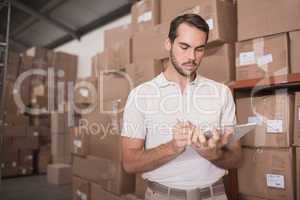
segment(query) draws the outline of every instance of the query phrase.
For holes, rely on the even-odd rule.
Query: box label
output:
[[[284,189],[285,187],[284,176],[282,175],[270,174],[266,174],[267,186],[270,187]]]
[[[74,143],[73,141],[74,146],[79,147],[77,148],[82,148],[82,144],[81,140],[74,140]]]
[[[267,120],[267,133],[282,133],[283,131],[283,121],[281,120]]]
[[[89,90],[87,89],[80,89],[80,91],[79,91],[81,96],[86,97],[90,96],[89,95]]]
[[[212,30],[214,27],[214,23],[213,19],[210,19],[206,20],[206,21],[209,27],[209,30]]]
[[[273,59],[272,54],[269,54],[262,56],[257,59],[257,63],[259,67],[260,66],[268,64],[273,62]]]
[[[77,191],[77,196],[80,197],[80,200],[87,200],[87,194],[84,193],[78,190]]]
[[[149,11],[147,12],[142,15],[138,17],[138,23],[146,22],[151,20],[152,18],[152,11]]]
[[[249,65],[256,64],[256,59],[255,52],[251,51],[253,52],[246,52],[240,53],[239,58],[239,64],[240,66]]]
[[[26,169],[22,169],[22,173],[24,176],[27,172],[27,170]]]
[[[39,135],[40,134],[36,131],[34,131],[33,134],[34,137],[38,137]]]

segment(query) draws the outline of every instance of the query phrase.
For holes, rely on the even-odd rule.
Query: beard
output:
[[[171,48],[170,55],[170,60],[174,68],[180,75],[189,79],[192,80],[196,77],[197,70],[200,64],[201,63],[197,64],[195,60],[193,61],[192,61],[185,63],[181,64],[183,65],[187,64],[191,64],[195,66],[195,70],[189,72],[185,71],[181,66],[180,68],[180,65],[176,59],[176,58],[173,52],[173,48]]]

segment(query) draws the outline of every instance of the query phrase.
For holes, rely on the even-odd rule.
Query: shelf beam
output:
[[[298,84],[300,85],[300,73],[296,73],[296,74],[283,75],[270,77],[269,78],[255,79],[245,80],[235,81],[228,84],[228,85],[232,90],[236,90],[251,89],[257,87],[277,87],[293,85]]]

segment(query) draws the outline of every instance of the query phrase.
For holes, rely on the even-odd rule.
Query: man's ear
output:
[[[171,51],[171,46],[172,46],[171,42],[169,38],[168,37],[165,41],[165,48],[167,51]]]

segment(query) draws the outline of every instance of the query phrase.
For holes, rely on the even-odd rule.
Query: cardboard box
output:
[[[119,111],[122,107],[120,102],[107,101],[103,103],[103,112],[94,112],[85,116],[80,120],[80,124],[78,129],[79,135],[88,136],[88,154],[95,156],[109,159],[115,161],[121,161],[121,150],[120,135],[122,123],[123,112]]]
[[[99,90],[98,88],[99,94],[99,99],[100,103],[102,103],[106,101],[114,101],[118,100],[119,101],[126,102],[129,93],[133,87],[133,86],[128,78],[126,72],[122,71],[115,71],[108,73],[104,73],[103,75],[99,77],[99,84],[98,82]],[[97,104],[101,106],[103,104]]]
[[[10,80],[15,80],[17,77],[19,69],[20,62],[20,58],[19,54],[16,53],[11,51],[8,54],[8,65],[6,74],[6,78]]]
[[[90,200],[91,196],[91,184],[87,181],[78,177],[74,176],[73,177],[72,185],[73,187],[73,200]]]
[[[135,195],[136,195],[140,198],[144,199],[146,190],[147,189],[147,185],[145,180],[143,179],[141,174],[136,174],[135,183]]]
[[[134,87],[135,87],[143,83],[151,80],[158,75],[163,71],[164,71],[163,61],[161,60],[157,60],[149,59],[151,60],[137,61],[137,62],[126,66],[126,72],[130,78],[130,79],[133,83]]]
[[[102,186],[92,183],[91,186],[91,200],[99,200],[97,199],[106,200],[122,200],[122,198],[118,196],[108,192],[104,190]]]
[[[40,114],[32,115],[30,116],[29,121],[29,125],[32,126],[38,127],[42,127],[46,128],[51,129],[51,116],[47,114],[41,113]]]
[[[18,152],[18,158],[19,156],[18,162],[20,165],[27,166],[31,166],[31,167],[33,166],[34,156],[34,150],[32,149],[20,149]]]
[[[135,33],[133,39],[133,51],[132,55],[134,63],[152,59],[161,59],[165,58],[169,56],[169,52],[165,49],[164,45],[165,41],[168,37],[169,29],[169,23],[165,23],[163,24],[157,25],[148,30],[143,31]]]
[[[69,54],[62,52],[55,52],[54,58],[52,62],[51,64],[50,62],[50,67],[54,67],[56,73],[60,73],[56,75],[58,81],[65,81],[65,84],[67,84],[67,81],[71,81],[74,82],[77,78],[77,73],[78,57],[75,55]]]
[[[118,195],[130,193],[134,191],[134,176],[128,174],[124,171],[120,162],[118,162],[103,158],[91,156],[88,155],[86,158],[81,158],[74,155],[73,162],[73,174],[80,177],[93,182],[97,184],[101,185],[101,187],[107,191],[111,192]]]
[[[224,44],[224,45],[207,48],[205,51],[205,55],[202,60],[199,68],[198,69],[198,73],[203,76],[216,81],[219,82],[226,84],[234,80],[235,78],[235,69],[234,65],[235,61],[235,50],[233,45],[231,44]]]
[[[104,46],[105,48],[109,48],[115,45],[116,44],[121,43],[125,41],[127,41],[131,38],[132,38],[136,30],[131,24],[127,24],[125,25],[119,26],[114,28],[108,29],[104,31]]]
[[[254,195],[258,197],[269,199],[279,200],[288,199],[294,199],[294,181],[293,179],[295,175],[294,170],[293,150],[291,148],[287,149],[257,149],[243,148],[243,153],[244,157],[242,165],[238,170],[238,181],[239,193],[247,195]]]
[[[31,56],[22,55],[20,58],[21,59],[19,69],[19,75],[23,73],[24,72],[28,71],[28,70],[32,69],[33,61],[34,58]]]
[[[255,147],[288,147],[292,145],[293,120],[293,116],[294,104],[293,96],[284,93],[282,94],[278,93],[274,95],[256,96],[251,98],[249,97],[244,97],[238,98],[236,102],[237,108],[237,118],[239,124],[248,123],[257,123],[257,127],[252,131],[242,138],[242,145],[246,146]]]
[[[170,23],[172,19],[179,15],[190,13],[199,14],[205,19],[208,24],[210,29],[208,44],[218,43],[229,42],[227,43],[235,42],[237,38],[236,19],[237,18],[235,5],[231,1],[213,0],[188,0],[184,1],[178,0],[161,0],[161,19],[162,23]]]
[[[44,60],[47,62],[51,61],[52,58],[53,60],[54,53],[53,51],[45,48],[39,47],[34,47],[30,48],[25,51],[25,55],[30,56]]]
[[[25,94],[25,92],[29,92],[29,90],[25,90],[25,86],[28,86],[28,81],[24,81],[20,87],[21,88],[17,88],[14,81],[8,80],[7,79],[5,86],[5,94],[4,105],[5,112],[9,113],[10,114],[21,114],[25,112],[25,107],[23,106],[26,106],[29,100],[29,93]],[[24,82],[24,86],[23,84]]]
[[[262,0],[237,0],[238,24],[238,40],[241,41],[254,38],[285,32],[298,29],[300,28],[300,22],[297,20],[300,18],[300,14],[298,9],[300,6],[300,2],[297,0],[278,0],[274,5],[274,1]],[[255,13],[255,15],[252,14]]]
[[[131,63],[132,61],[132,40],[130,37],[129,39],[116,43],[109,47],[104,50],[103,52],[99,53],[92,57],[92,75],[93,77],[98,76],[101,71],[117,70],[123,69],[126,65]]]
[[[251,79],[282,75],[287,75],[290,70],[289,66],[288,43],[288,36],[284,33],[257,39],[244,41],[236,43],[236,79],[239,80]]]
[[[300,73],[300,69],[299,62],[300,62],[298,54],[299,54],[300,50],[300,31],[292,31],[294,32],[289,32],[290,44],[290,50],[291,68],[291,73]]]
[[[42,136],[42,137],[46,136],[50,136],[50,128],[45,126],[28,126],[27,129],[27,136],[33,136],[37,137]]]
[[[4,177],[10,177],[17,176],[18,174],[18,153],[17,149],[11,147],[10,145],[10,149],[8,145],[8,147],[3,146],[5,147],[1,147],[2,149],[0,168],[1,166],[1,176]]]
[[[19,137],[25,137],[27,134],[27,127],[25,123],[23,125],[19,125],[15,126],[11,125],[6,125],[2,126],[3,135],[6,136],[17,137],[21,136]]]
[[[293,134],[294,132],[293,144],[297,146],[300,146],[300,129],[299,131],[300,127],[300,92],[296,92],[294,93],[295,95],[295,99],[294,116],[294,125]]]
[[[18,167],[15,162],[10,162],[12,163],[4,163],[6,164],[2,163],[1,166],[1,176],[4,178],[13,177],[18,176]]]
[[[131,9],[132,21],[132,25],[135,27],[136,31],[139,31],[151,28],[154,25],[158,25],[160,22],[160,0],[145,0],[141,1],[135,2]]]
[[[58,135],[52,135],[51,138],[51,150],[52,160],[54,164],[59,163],[70,164],[71,162],[71,139],[70,134],[60,134]]]
[[[51,135],[63,135],[67,134],[68,126],[68,114],[69,113],[65,112],[62,113],[58,111],[56,112],[52,112],[51,115]]]
[[[34,170],[33,166],[25,166],[19,165],[18,168],[18,175],[20,176],[24,176],[33,175],[34,171]]]
[[[85,78],[79,79],[76,81],[76,85],[74,89],[75,90],[74,99],[75,104],[80,106],[81,105],[83,104],[84,105],[96,104],[98,99],[98,82],[96,77],[88,77],[90,78]]]
[[[298,148],[300,147],[296,148],[296,178],[297,176],[296,181],[296,186],[297,196],[297,200],[300,200],[300,148]]]
[[[47,171],[47,167],[50,163],[51,159],[51,150],[49,146],[44,146],[40,147],[37,157],[37,172],[40,174],[45,174]]]
[[[89,144],[88,133],[86,132],[80,132],[80,129],[77,127],[75,127],[70,129],[72,150],[72,154],[80,156],[86,156],[88,153]]]
[[[239,200],[268,200],[268,199],[256,197],[254,196],[244,195],[240,194],[239,196]]]
[[[48,165],[47,172],[47,178],[48,182],[52,184],[59,185],[70,184],[72,181],[72,169],[71,165],[63,164],[50,164],[52,165]]]
[[[38,137],[31,136],[17,136],[19,137],[5,136],[7,137],[3,137],[3,146],[4,148],[8,148],[13,147],[17,149],[38,149],[39,147],[39,141]]]
[[[124,200],[141,200],[145,198],[140,198],[134,194],[126,194],[128,195],[123,195],[122,198]]]

